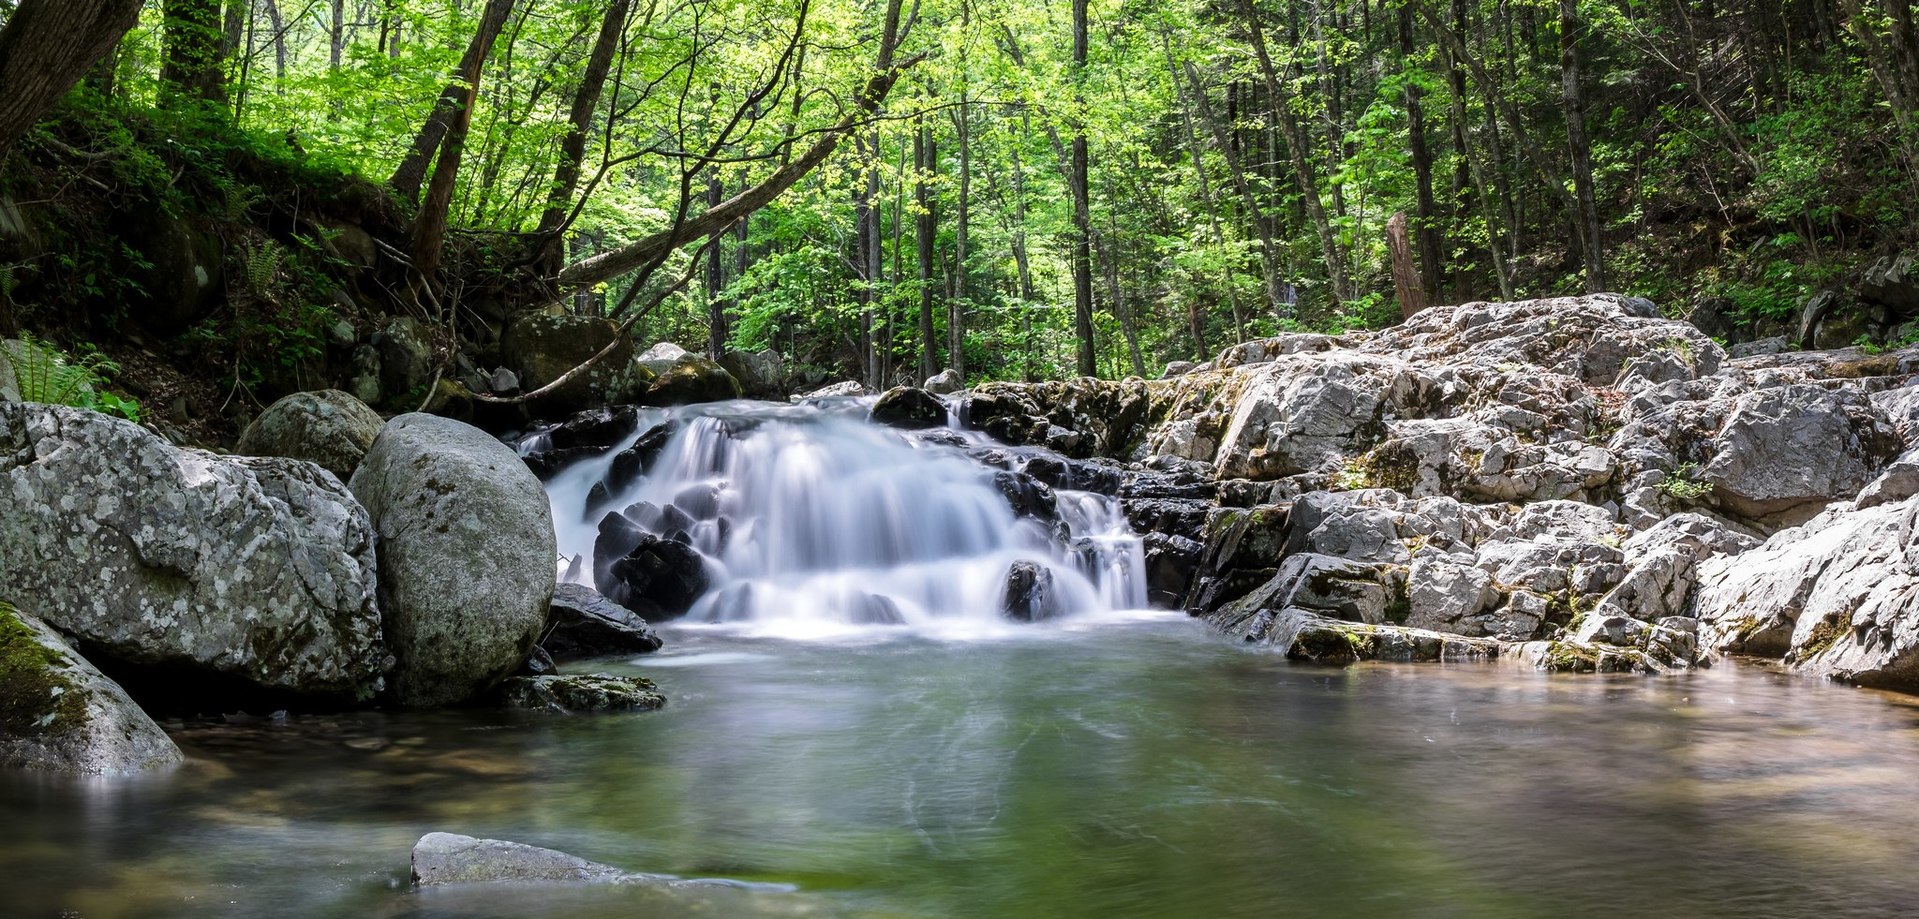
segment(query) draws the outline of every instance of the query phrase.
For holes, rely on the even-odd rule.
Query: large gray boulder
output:
[[[1752,392],[1737,398],[1712,444],[1714,458],[1705,465],[1700,479],[1713,487],[1713,497],[1720,506],[1742,518],[1759,519],[1810,505],[1821,505],[1854,497],[1902,450],[1895,429],[1864,392],[1802,384]]]
[[[379,539],[379,596],[387,637],[397,659],[392,681],[395,698],[405,706],[435,706],[463,701],[513,672],[524,660],[545,621],[554,586],[557,552],[548,503],[538,481],[509,447],[476,428],[457,421],[424,414],[406,414],[387,423],[350,483],[372,520]]]
[[[607,405],[631,403],[645,390],[651,372],[635,363],[633,347],[611,320],[590,316],[531,314],[515,321],[506,331],[501,342],[502,359],[517,375],[520,387],[528,392],[547,385],[612,345],[612,352],[576,377],[537,402],[543,412],[575,412]]]
[[[178,765],[184,758],[177,746],[120,688],[81,657],[51,628],[0,601],[0,766],[89,775],[126,775]]]
[[[343,482],[348,481],[385,423],[381,416],[353,395],[339,390],[294,393],[277,401],[244,429],[235,450],[244,455],[285,457],[310,461],[331,472]]]
[[[89,653],[133,667],[206,672],[277,694],[369,699],[380,689],[387,658],[375,594],[375,553],[368,515],[339,481],[311,463],[280,458],[233,458],[174,447],[142,427],[82,409],[0,402],[0,581],[12,600],[89,647]]]
[[[1839,504],[1800,527],[1779,532],[1760,547],[1737,556],[1717,558],[1700,565],[1696,615],[1705,625],[1701,637],[1709,649],[1784,658],[1795,669],[1864,685],[1910,690],[1919,689],[1919,497],[1860,510]]]

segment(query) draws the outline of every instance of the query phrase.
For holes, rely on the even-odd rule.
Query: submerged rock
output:
[[[291,459],[227,457],[173,447],[145,428],[96,413],[47,405],[0,403],[0,584],[14,602],[85,645],[96,661],[110,659],[124,668],[215,678],[229,684],[223,704],[245,705],[247,693],[367,700],[379,690],[388,660],[376,596],[374,533],[367,513],[339,481],[311,463]]]
[[[89,775],[123,775],[175,766],[185,759],[177,746],[120,688],[81,657],[53,630],[0,600],[0,766]]]
[[[547,499],[538,482],[509,448],[474,427],[435,416],[409,413],[388,423],[352,480],[352,488],[366,508],[379,535],[380,604],[387,637],[397,659],[393,677],[394,698],[405,706],[431,706],[461,702],[514,671],[525,659],[546,620],[555,581],[555,537]]]
[[[556,661],[607,655],[649,653],[660,648],[663,642],[644,619],[632,611],[609,600],[593,589],[580,584],[562,583],[555,587],[541,645]]]
[[[421,837],[412,850],[412,881],[420,886],[507,881],[558,881],[610,883],[620,881],[625,872],[607,865],[592,862],[554,850],[506,841],[435,832]]]
[[[286,457],[314,462],[346,483],[370,448],[384,423],[380,415],[354,396],[336,389],[291,394],[277,401],[247,426],[237,442],[236,452],[245,455]]]
[[[565,675],[511,676],[500,684],[496,693],[502,705],[512,708],[570,714],[656,710],[664,706],[666,700],[651,682],[644,679],[598,673],[583,675]]]

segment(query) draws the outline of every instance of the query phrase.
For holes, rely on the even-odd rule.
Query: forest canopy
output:
[[[0,0],[0,141],[11,164],[0,183],[6,201],[92,194],[119,208],[142,196],[261,229],[222,237],[236,275],[286,273],[349,227],[313,217],[235,161],[268,163],[321,199],[362,196],[354,211],[383,273],[347,296],[388,311],[417,310],[479,339],[514,314],[547,308],[610,316],[642,343],[665,339],[714,350],[764,350],[881,385],[958,366],[969,379],[1146,375],[1254,336],[1388,324],[1424,304],[1595,291],[1643,294],[1675,316],[1707,305],[1734,337],[1791,332],[1805,303],[1909,243],[1919,188],[1919,38],[1907,0],[1226,0],[1162,3],[1133,0],[874,0]],[[76,308],[101,320],[128,309],[115,257],[47,256],[0,250],[0,322]],[[315,260],[312,283],[252,284],[281,310],[267,325],[318,329],[339,307]],[[216,159],[232,176],[198,183],[189,173]]]

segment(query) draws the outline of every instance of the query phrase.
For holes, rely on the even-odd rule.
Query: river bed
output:
[[[478,711],[313,716],[169,726],[194,762],[172,775],[120,782],[0,776],[0,916],[502,916],[1250,917],[1261,916],[1891,916],[1919,911],[1919,710],[1911,700],[1733,665],[1674,676],[1547,676],[1498,665],[1309,667],[1225,642],[1177,615],[1117,614],[972,641],[867,633],[833,641],[791,642],[706,627],[666,629],[667,651],[590,668],[653,677],[672,700],[660,713],[574,718]],[[631,870],[767,882],[782,888],[668,892],[632,887],[407,889],[408,849],[422,833],[439,830],[550,846]]]

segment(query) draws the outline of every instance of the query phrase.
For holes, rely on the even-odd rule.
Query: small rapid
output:
[[[751,633],[810,639],[885,628],[941,637],[986,637],[1022,627],[1018,623],[1146,607],[1143,552],[1116,499],[1097,493],[1047,488],[1021,473],[1030,457],[959,430],[903,431],[867,422],[868,399],[843,398],[789,406],[741,401],[642,411],[638,429],[608,452],[562,469],[546,482],[561,555],[562,579],[589,584],[647,616],[672,618],[684,606],[684,622],[727,626]],[[523,453],[541,448],[538,434],[521,443]]]

